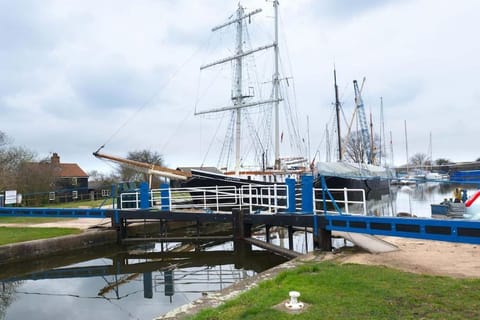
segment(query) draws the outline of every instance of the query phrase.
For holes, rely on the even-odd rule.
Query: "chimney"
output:
[[[51,158],[51,164],[55,165],[59,165],[60,163],[60,158],[57,153],[53,153],[52,157]]]

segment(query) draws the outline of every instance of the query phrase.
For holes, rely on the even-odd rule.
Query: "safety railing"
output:
[[[276,213],[287,208],[288,204],[287,190],[287,186],[282,184],[264,185],[252,185],[244,185],[239,188],[232,186],[219,186],[205,187],[183,188],[169,188],[151,189],[149,199],[151,207],[172,210],[188,210],[197,209],[210,212],[231,212],[233,208],[247,208],[252,213]],[[140,192],[129,192],[120,194],[120,208],[125,209],[140,209]]]
[[[157,207],[162,203],[168,203],[169,210],[192,209],[199,209],[215,211],[225,211],[229,208],[240,207],[240,196],[237,188],[233,186],[213,186],[211,187],[174,188],[160,189],[155,189],[151,191],[152,195],[151,199],[152,203],[152,207]]]
[[[363,215],[367,215],[367,209],[365,191],[364,189],[332,188],[327,189],[334,199],[332,199],[327,195],[323,196],[325,191],[320,188],[314,188],[313,196],[314,198],[314,213],[338,214],[339,213]],[[361,210],[358,210],[359,206]]]
[[[241,202],[243,208],[247,207],[252,212],[276,213],[280,210],[284,210],[288,207],[287,186],[275,184],[273,185],[245,185],[240,188]]]

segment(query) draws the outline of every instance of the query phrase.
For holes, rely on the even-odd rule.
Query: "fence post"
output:
[[[295,213],[296,209],[296,200],[295,195],[296,197],[296,191],[295,187],[296,183],[295,179],[291,178],[286,178],[285,182],[287,189],[287,213]]]
[[[165,183],[162,183],[160,186],[161,207],[161,210],[168,211],[170,210],[170,196],[169,184]]]
[[[140,185],[140,209],[146,209],[150,208],[149,197],[149,187],[147,183],[146,182],[142,182]]]
[[[303,213],[312,214],[313,212],[313,176],[309,175],[302,175],[301,179],[302,193],[302,211]]]

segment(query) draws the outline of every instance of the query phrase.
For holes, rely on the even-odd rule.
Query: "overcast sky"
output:
[[[211,28],[226,21],[235,11],[238,1],[212,0],[142,0],[136,1],[114,0],[52,1],[0,0],[0,94],[1,130],[14,139],[14,144],[34,150],[41,159],[56,151],[64,162],[76,162],[87,171],[113,169],[108,164],[93,157],[91,153],[105,143],[105,153],[123,156],[131,150],[149,149],[162,153],[169,167],[200,164],[215,165],[216,159],[205,158],[216,125],[193,115],[198,99],[199,66],[222,57],[206,50],[212,43],[234,45],[225,39],[214,42]],[[406,163],[405,120],[407,124],[408,154],[429,153],[429,137],[431,132],[433,159],[446,158],[452,161],[471,161],[480,157],[480,143],[477,139],[480,115],[480,41],[478,41],[480,1],[412,0],[393,1],[283,0],[280,4],[281,48],[287,51],[282,57],[295,84],[297,108],[304,135],[307,116],[309,120],[309,137],[312,153],[318,148],[323,153],[325,125],[331,120],[334,98],[332,69],[336,66],[341,99],[348,120],[353,112],[353,94],[352,80],[366,78],[363,95],[367,113],[372,112],[378,131],[380,97],[383,97],[385,131],[392,134],[395,165]],[[263,9],[256,19],[266,30],[271,24],[272,4],[269,0],[241,1],[246,10]]]

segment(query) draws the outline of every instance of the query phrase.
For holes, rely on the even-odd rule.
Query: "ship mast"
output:
[[[279,138],[280,140],[279,124],[279,57],[278,34],[278,0],[273,1],[274,8],[274,12],[275,20],[274,18],[275,28],[274,51],[275,66],[274,67],[273,83],[274,97],[275,102],[274,106],[275,124],[275,167],[276,171],[280,169],[280,155],[279,151],[280,149],[280,145]]]
[[[233,102],[233,106],[195,112],[195,115],[233,110],[236,112],[235,145],[235,174],[238,175],[240,171],[241,150],[241,110],[245,108],[264,104],[275,103],[275,167],[277,170],[280,166],[279,145],[279,114],[278,107],[280,99],[279,94],[278,49],[278,26],[277,13],[278,1],[274,0],[275,16],[275,39],[273,43],[247,51],[243,51],[243,36],[244,20],[262,11],[260,8],[246,14],[244,9],[240,4],[236,12],[235,19],[213,28],[212,32],[236,23],[236,46],[234,55],[199,67],[201,70],[230,61],[234,61],[235,67],[235,75],[233,87],[233,94],[231,98]],[[275,55],[275,62],[273,78],[273,90],[274,98],[255,102],[246,103],[244,99],[252,96],[244,95],[242,86],[243,78],[242,66],[243,58],[258,51],[268,49],[274,47]]]
[[[341,140],[340,119],[340,105],[338,93],[338,87],[336,79],[336,70],[334,67],[334,79],[335,99],[335,107],[336,113],[337,127],[338,147],[338,161],[342,161],[342,152]]]

